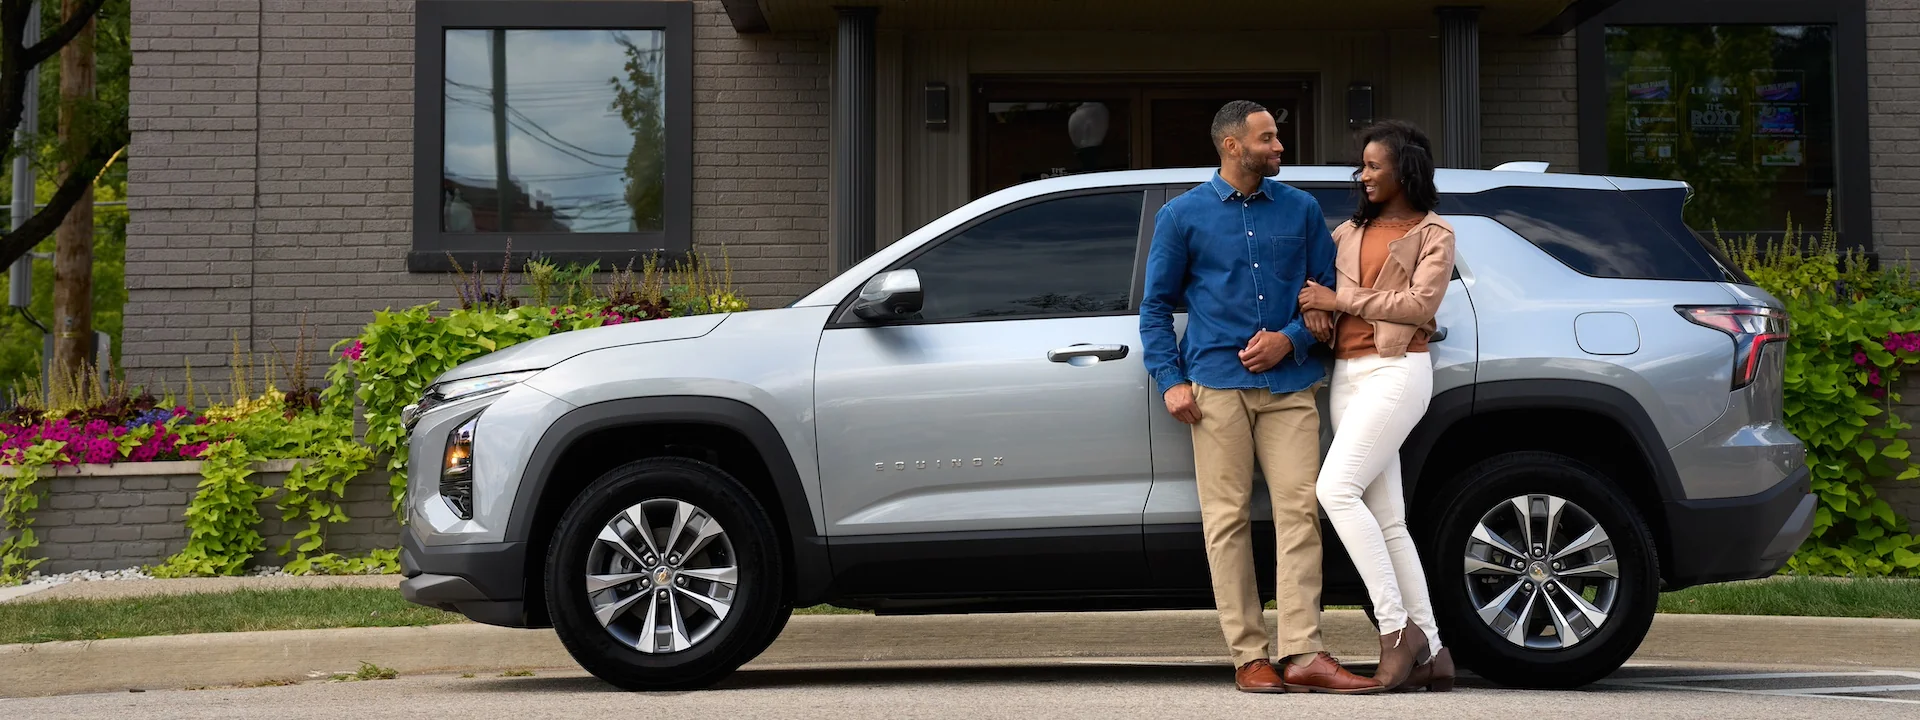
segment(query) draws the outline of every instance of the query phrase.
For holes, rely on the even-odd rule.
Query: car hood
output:
[[[583,353],[613,347],[701,337],[711,332],[726,319],[725,313],[675,318],[670,318],[566,332],[514,345],[463,363],[436,378],[435,383],[503,373],[545,369],[569,358]]]

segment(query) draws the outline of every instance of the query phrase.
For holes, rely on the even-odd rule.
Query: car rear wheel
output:
[[[717,466],[682,458],[652,458],[617,467],[591,484],[565,511],[549,549],[546,578],[556,632],[571,655],[591,674],[629,691],[708,687],[768,647],[790,609],[783,606],[781,554],[769,517],[743,485]]]
[[[1658,597],[1658,567],[1655,544],[1645,522],[1618,485],[1594,469],[1565,456],[1546,453],[1513,453],[1492,458],[1468,469],[1442,493],[1434,534],[1427,543],[1429,582],[1446,645],[1452,647],[1458,661],[1489,680],[1514,687],[1576,688],[1606,677],[1624,664],[1643,640],[1651,624]]]

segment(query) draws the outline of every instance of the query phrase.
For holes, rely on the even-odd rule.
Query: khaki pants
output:
[[[1194,390],[1201,421],[1192,428],[1197,485],[1209,564],[1220,623],[1236,667],[1257,659],[1281,658],[1324,650],[1319,627],[1322,553],[1315,485],[1319,467],[1319,417],[1313,390],[1277,395],[1263,389],[1221,390],[1196,386]],[[1250,520],[1254,461],[1257,456],[1268,486],[1276,534],[1278,637],[1270,643],[1265,627],[1253,560]]]

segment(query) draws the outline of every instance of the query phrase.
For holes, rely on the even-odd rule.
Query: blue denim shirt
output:
[[[1166,203],[1157,213],[1155,231],[1148,259],[1140,322],[1145,364],[1162,395],[1173,386],[1190,381],[1214,389],[1265,388],[1276,394],[1307,390],[1325,377],[1324,366],[1307,355],[1315,339],[1305,325],[1296,300],[1308,277],[1329,288],[1335,287],[1335,247],[1318,202],[1310,194],[1267,178],[1252,196],[1243,196],[1216,173],[1210,181]],[[1237,355],[1262,330],[1283,332],[1292,340],[1293,356],[1263,373],[1250,372]],[[1188,313],[1184,337],[1176,339],[1172,314],[1183,300]]]

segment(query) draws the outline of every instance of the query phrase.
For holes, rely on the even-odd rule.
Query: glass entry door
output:
[[[1250,99],[1270,109],[1278,123],[1287,164],[1313,164],[1312,81],[1294,78],[1268,79],[1262,81],[1152,78],[1022,79],[976,78],[973,131],[973,190],[976,197],[1019,183],[1074,173],[1131,169],[1217,166],[1218,159],[1208,134],[1215,111],[1231,100]]]

